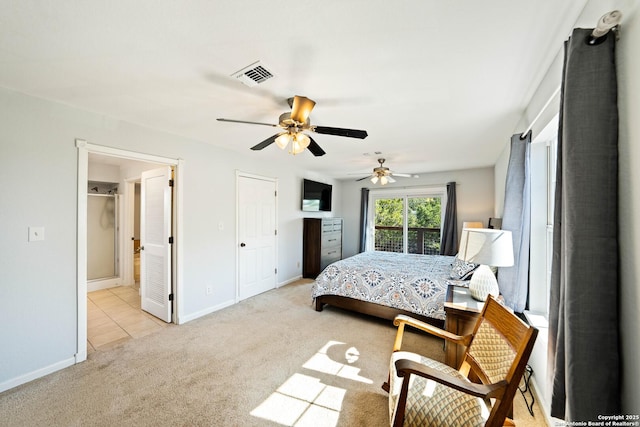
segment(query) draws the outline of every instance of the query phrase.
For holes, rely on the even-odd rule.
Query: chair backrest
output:
[[[504,380],[507,384],[504,394],[498,399],[494,403],[486,425],[502,425],[504,418],[510,414],[513,398],[518,387],[537,336],[537,329],[525,323],[514,314],[491,297],[489,297],[475,326],[472,340],[466,350],[460,370],[462,374],[473,380],[479,380],[483,383],[494,383]]]

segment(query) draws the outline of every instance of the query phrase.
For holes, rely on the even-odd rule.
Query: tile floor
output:
[[[137,289],[130,286],[122,286],[88,293],[87,308],[87,352],[90,353],[98,349],[126,340],[142,337],[160,330],[170,325],[140,309],[140,297]]]

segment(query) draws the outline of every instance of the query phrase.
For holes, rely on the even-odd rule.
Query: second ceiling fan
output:
[[[372,175],[361,178],[355,181],[361,181],[365,179],[370,178],[371,182],[374,184],[380,183],[380,185],[385,185],[388,183],[393,183],[397,181],[391,176],[400,177],[413,177],[417,178],[420,176],[416,175],[397,173],[393,172],[387,167],[383,166],[385,159],[383,158],[379,158],[378,161],[380,165],[374,168]]]
[[[287,99],[292,111],[280,115],[278,124],[274,124],[221,118],[216,119],[219,121],[261,125],[273,127],[281,127],[283,131],[268,138],[251,148],[253,150],[261,150],[275,142],[282,150],[289,146],[289,152],[292,154],[298,154],[308,148],[311,153],[316,156],[321,156],[327,153],[308,135],[303,132],[309,131],[321,134],[325,134],[363,139],[369,136],[365,130],[350,129],[331,127],[311,125],[309,116],[316,103],[312,100],[306,97],[297,95],[292,98]]]

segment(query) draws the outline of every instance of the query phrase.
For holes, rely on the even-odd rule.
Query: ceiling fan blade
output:
[[[251,146],[251,150],[258,151],[256,150],[261,150],[265,148],[275,142],[275,139],[285,133],[281,133],[274,135],[266,139],[260,143],[252,147]]]
[[[409,174],[395,173],[396,172],[390,174],[396,177],[411,177],[413,176]]]
[[[394,183],[397,181],[394,179],[390,176],[386,176],[387,182],[390,183]]]
[[[371,176],[367,176],[356,180],[356,182],[366,180],[364,179],[369,179],[373,177]]]
[[[367,132],[364,130],[349,129],[321,126],[312,126],[311,130],[317,133],[323,134],[327,134],[340,136],[363,139],[368,136]]]
[[[326,154],[324,150],[310,137],[309,136],[310,141],[310,145],[306,148],[315,156],[322,156]]]
[[[276,124],[264,123],[260,122],[246,121],[230,119],[220,118],[215,119],[218,121],[227,122],[239,123],[248,124],[252,124],[268,126],[273,127],[278,127],[280,126]]]
[[[312,110],[316,104],[315,101],[305,97],[296,95],[293,100],[292,107],[291,115],[291,119],[299,123],[306,123]]]

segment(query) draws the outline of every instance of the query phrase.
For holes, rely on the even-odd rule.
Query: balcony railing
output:
[[[440,252],[440,228],[408,227],[408,253],[438,255]],[[375,250],[393,252],[403,252],[403,227],[381,226],[375,226]]]

